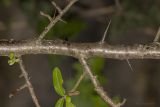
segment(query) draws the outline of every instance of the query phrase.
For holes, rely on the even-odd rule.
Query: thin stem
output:
[[[35,103],[36,107],[41,107],[38,100],[34,91],[34,89],[29,79],[28,74],[23,63],[23,61],[21,57],[19,57],[20,61],[19,59],[19,65],[21,70],[26,82],[28,88],[33,101]]]
[[[80,55],[79,60],[84,70],[89,76],[95,88],[95,90],[101,97],[101,98],[111,106],[114,107],[118,107],[122,106],[125,102],[125,99],[122,103],[116,104],[112,101],[112,100],[106,93],[102,87],[100,85],[98,80],[96,76],[95,77],[90,69],[89,65],[88,65],[86,60],[85,59],[83,55]]]
[[[40,14],[45,17],[50,21],[52,21],[52,20],[51,16],[41,11],[40,10]]]
[[[25,84],[21,86],[20,87],[13,91],[14,92],[10,94],[9,97],[10,98],[14,97],[16,93],[26,88],[27,86],[27,84]]]
[[[76,90],[85,76],[86,74],[86,72],[83,72],[81,76],[79,78],[74,86],[71,90],[70,92],[72,92],[76,91]]]

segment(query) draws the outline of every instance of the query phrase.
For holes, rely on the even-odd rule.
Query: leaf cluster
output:
[[[62,85],[63,84],[63,80],[60,69],[57,67],[53,70],[53,85],[56,92],[60,97],[61,95],[61,97],[57,102],[55,105],[55,107],[63,107],[64,103],[65,100],[66,104],[66,107],[77,107],[72,103],[71,98],[68,94],[67,96],[65,90]]]

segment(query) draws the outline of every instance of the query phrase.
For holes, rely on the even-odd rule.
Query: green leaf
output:
[[[67,96],[66,97],[66,107],[76,107],[71,101],[71,97]]]
[[[62,85],[63,84],[63,80],[60,69],[57,67],[53,70],[53,83],[55,90],[58,95],[63,96],[65,95],[65,91]]]
[[[15,57],[14,53],[12,51],[9,55],[10,60],[11,59],[14,59]]]
[[[8,63],[9,65],[13,65],[15,62],[15,60],[8,60]]]
[[[9,63],[9,65],[13,65],[14,63],[19,62],[19,59],[15,57],[15,55],[12,51],[9,55],[8,65]]]
[[[63,107],[64,103],[64,98],[60,98],[57,102],[55,106],[56,107]]]
[[[67,96],[66,97],[66,102],[71,102],[71,97]]]

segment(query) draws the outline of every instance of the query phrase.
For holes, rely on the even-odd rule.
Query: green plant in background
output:
[[[1,4],[7,7],[11,5],[12,1],[13,0],[1,0],[0,3]]]
[[[111,37],[115,36],[113,35],[124,36],[126,32],[127,31],[139,28],[143,29],[143,28],[147,27],[153,29],[158,27],[160,22],[160,18],[159,14],[155,14],[158,13],[160,9],[159,6],[159,2],[158,4],[156,0],[149,0],[145,2],[143,1],[145,0],[123,0],[123,2],[121,2],[122,8],[123,6],[123,10],[122,14],[121,14],[117,16],[116,14],[112,16],[112,22],[110,30],[111,30]],[[143,7],[142,5],[143,3]]]
[[[94,88],[89,78],[86,76],[83,80],[79,86],[77,90],[81,93],[77,96],[79,97],[75,97],[73,100],[78,107],[109,107],[109,105],[104,102],[97,94],[94,90]],[[101,85],[102,83],[103,85],[107,83],[107,79],[105,77],[102,73],[101,71],[103,70],[105,62],[105,59],[101,58],[96,58],[98,57],[94,58],[93,58],[88,61],[89,64],[92,69],[92,70],[97,76],[100,81]],[[75,62],[73,65],[74,70],[76,71],[75,78],[71,78],[71,79],[66,81],[66,87],[68,88],[73,87],[73,86],[76,82],[76,81],[80,76],[82,74],[83,70],[80,64],[81,63]]]
[[[17,59],[14,53],[10,53],[9,56],[8,64],[11,65],[12,65],[19,62],[19,61],[18,57]]]
[[[67,96],[65,90],[62,85],[63,84],[63,80],[60,69],[57,67],[53,70],[53,85],[55,90],[57,94],[61,96],[61,97],[57,102],[55,106],[56,107],[63,107],[64,103],[65,100],[66,104],[66,107],[75,107],[75,105],[71,102],[71,98],[68,94]]]
[[[66,21],[68,22],[66,23],[62,22],[58,22],[51,31],[47,34],[46,38],[49,39],[59,38],[63,39],[67,37],[67,38],[71,38],[78,37],[76,36],[80,33],[79,32],[86,28],[87,25],[85,25],[87,24],[78,19],[71,19]],[[40,19],[42,20],[38,20],[41,22],[37,24],[40,24],[37,26],[38,32],[41,32],[43,29],[46,24],[47,26],[48,21],[45,19]]]
[[[100,97],[95,91],[93,86],[89,78],[86,76],[83,80],[79,86],[77,90],[81,93],[79,94],[77,98],[76,96],[73,100],[74,102],[77,106],[78,107],[109,107],[109,105],[103,101]],[[107,84],[107,80],[106,76],[102,72],[105,65],[105,59],[103,58],[93,57],[95,58],[91,58],[88,62],[93,71],[96,76],[97,74],[97,79],[99,80],[102,85],[103,85]],[[73,67],[75,71],[77,71],[75,75],[75,78],[72,78],[66,81],[66,86],[68,89],[73,86],[76,82],[76,81],[80,76],[81,75],[83,70],[80,64],[80,63],[77,62],[73,64]],[[116,96],[114,98],[113,96],[113,101],[117,103],[120,102],[120,97]]]

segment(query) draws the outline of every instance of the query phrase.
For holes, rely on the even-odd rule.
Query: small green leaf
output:
[[[71,102],[66,102],[66,107],[77,107]]]
[[[66,97],[66,107],[76,107],[71,101],[71,97],[67,96]]]
[[[15,57],[15,55],[12,51],[9,55],[8,65],[9,63],[9,65],[13,65],[14,63],[19,62],[19,59]]]
[[[15,57],[14,53],[12,51],[9,55],[10,60],[11,59],[14,59]]]
[[[64,98],[60,98],[57,102],[55,106],[56,107],[63,107],[64,103]]]
[[[62,85],[63,84],[63,80],[60,69],[57,67],[53,70],[53,83],[56,93],[60,95],[60,96],[64,96],[65,95],[65,91]]]
[[[66,102],[71,102],[71,97],[67,96],[66,97]]]
[[[9,65],[13,65],[15,62],[15,60],[8,60],[8,63]]]

